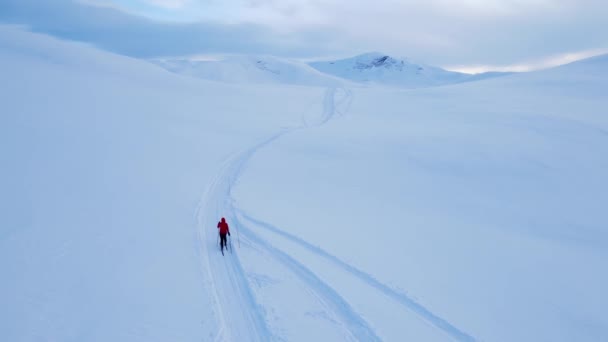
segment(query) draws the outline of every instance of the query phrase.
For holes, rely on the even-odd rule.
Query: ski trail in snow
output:
[[[302,239],[283,230],[279,229],[268,223],[256,219],[248,215],[241,210],[238,211],[239,216],[257,226],[279,235],[301,246],[315,254],[327,260],[361,280],[390,298],[398,302],[405,307],[419,315],[423,319],[437,328],[442,330],[454,339],[461,341],[476,341],[472,336],[457,328],[445,320],[430,311],[405,294],[397,291],[382,283],[369,274],[345,262],[317,246],[313,245]]]
[[[342,88],[338,97],[338,88],[329,88],[325,93],[323,103],[323,112],[319,119],[301,126],[286,129],[233,156],[224,162],[216,176],[205,190],[196,211],[201,265],[206,271],[209,282],[209,288],[214,304],[214,312],[217,317],[218,328],[214,341],[266,341],[274,339],[261,312],[259,304],[255,300],[236,252],[232,255],[222,256],[219,250],[216,225],[219,218],[224,217],[230,222],[239,222],[231,195],[232,189],[250,158],[260,149],[284,135],[293,131],[310,127],[318,127],[324,124],[337,114],[344,113],[336,110],[336,104],[350,104],[351,92]],[[356,340],[374,341],[380,340],[369,326],[336,291],[323,282],[313,273],[288,255],[266,243],[244,227],[247,238],[261,246],[279,261],[286,265],[302,279],[317,296],[340,317],[348,333]]]
[[[234,221],[239,224],[240,230],[245,238],[253,245],[265,250],[276,260],[283,264],[311,289],[320,301],[334,313],[343,324],[348,334],[356,341],[379,341],[381,340],[363,318],[356,313],[348,303],[337,292],[305,266],[286,253],[276,248],[258,236],[251,230],[238,221]]]
[[[314,273],[292,257],[268,243],[242,224],[238,216],[256,225],[282,236],[331,262],[410,310],[432,325],[459,341],[474,341],[474,338],[433,313],[403,293],[399,292],[380,282],[368,273],[364,272],[319,248],[297,237],[264,222],[257,220],[235,208],[231,195],[232,189],[250,158],[260,149],[276,140],[285,134],[301,129],[322,126],[337,115],[343,115],[353,101],[351,91],[341,88],[328,88],[324,94],[322,115],[313,122],[306,122],[301,126],[286,129],[231,157],[223,165],[204,193],[197,209],[199,244],[202,266],[207,272],[219,326],[214,340],[245,341],[263,341],[273,339],[250,288],[246,277],[238,258],[238,252],[232,257],[221,256],[217,242],[216,221],[222,215],[232,222],[238,223],[234,228],[241,227],[247,240],[262,248],[297,275],[340,319],[350,336],[357,340],[373,341],[380,340],[373,330],[369,326],[334,289],[317,277]]]
[[[273,141],[288,131],[283,131],[228,159],[222,166],[216,176],[208,186],[201,199],[196,214],[198,229],[199,245],[199,253],[201,257],[202,267],[206,272],[209,282],[209,288],[214,304],[214,311],[217,316],[218,329],[215,340],[228,341],[266,341],[272,338],[253,295],[236,253],[232,255],[223,256],[220,252],[217,240],[217,231],[216,224],[220,217],[226,217],[229,222],[233,220],[230,194],[232,186],[238,177],[242,167],[259,148]]]
[[[321,117],[319,121],[315,126],[320,126],[324,124],[331,119],[335,111],[335,106],[334,101],[336,93],[336,88],[328,88],[325,93],[323,103],[323,112]]]
[[[430,324],[456,340],[463,341],[476,341],[473,337],[432,312],[405,294],[397,291],[382,283],[369,274],[364,272],[319,248],[297,237],[266,223],[255,219],[236,208],[231,197],[232,187],[236,182],[250,158],[261,148],[271,143],[283,135],[299,129],[322,126],[337,115],[343,115],[352,102],[352,93],[347,89],[330,88],[325,91],[323,102],[323,112],[317,121],[283,131],[238,154],[227,162],[226,169],[221,171],[218,176],[223,182],[213,182],[224,184],[222,193],[209,197],[210,200],[223,198],[222,210],[216,212],[212,217],[218,217],[223,211],[232,222],[240,223],[238,216],[242,217],[250,222],[282,236],[296,243],[317,255],[322,257],[348,272],[416,314]],[[260,238],[251,230],[240,224],[242,230],[246,237],[269,252],[272,256],[285,265],[295,273],[340,317],[346,328],[353,337],[359,340],[380,340],[369,326],[334,289],[318,278],[315,274],[289,255],[279,250]],[[240,277],[236,277],[242,286],[241,290],[247,293],[251,309],[256,311],[257,305],[254,300],[237,257],[234,269],[239,272]],[[267,327],[263,324],[257,324],[258,328],[263,327],[265,336],[270,337]],[[256,319],[263,321],[262,316]]]
[[[299,127],[299,129],[322,126],[337,115],[343,115],[348,109],[352,100],[352,93],[349,89],[343,88],[329,88],[324,92],[322,114],[314,122],[308,123],[305,119],[303,126]]]

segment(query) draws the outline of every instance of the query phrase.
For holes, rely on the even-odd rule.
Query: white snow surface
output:
[[[103,52],[86,45],[61,41],[5,25],[0,27],[1,183],[0,209],[0,341],[499,341],[599,341],[608,339],[608,276],[604,270],[608,260],[608,152],[608,55],[550,70],[443,87],[412,90],[352,87],[348,84],[325,84],[321,87],[224,84],[176,75],[149,63]],[[231,249],[223,256],[218,249],[216,223],[223,215],[231,226]]]
[[[337,86],[350,82],[330,75],[324,74],[304,63],[287,59],[270,56],[236,55],[230,55],[211,60],[175,59],[158,59],[150,61],[168,70],[175,73],[213,81],[237,84],[284,84],[314,86]]]
[[[356,82],[370,85],[393,86],[404,88],[424,88],[464,82],[475,81],[506,75],[506,73],[485,73],[474,75],[445,70],[441,68],[413,62],[405,58],[397,58],[378,52],[373,52],[338,60],[312,62],[308,64],[323,73]]]
[[[181,59],[169,58],[149,60],[155,64],[174,73],[217,82],[236,84],[275,84],[334,87],[345,86],[353,87],[370,86],[377,86],[407,88],[423,88],[458,83],[475,81],[507,75],[509,73],[485,73],[473,75],[449,71],[443,69],[409,61],[405,59],[396,59],[387,55],[375,52],[335,61],[305,63],[300,61],[270,56],[242,55],[227,55],[204,59],[189,58]]]

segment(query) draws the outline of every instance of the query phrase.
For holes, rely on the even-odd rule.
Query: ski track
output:
[[[201,257],[202,268],[207,270],[210,291],[214,304],[214,311],[217,316],[218,326],[216,341],[266,341],[273,338],[269,330],[252,293],[238,257],[228,256],[224,257],[220,252],[217,243],[217,222],[220,217],[226,217],[228,221],[232,220],[231,214],[230,191],[242,167],[259,148],[275,140],[288,131],[283,131],[228,159],[223,165],[204,193],[199,204],[196,215],[199,241],[199,253]]]
[[[308,286],[319,300],[335,314],[344,325],[344,327],[353,340],[360,341],[382,341],[363,318],[356,313],[348,303],[341,297],[337,291],[324,282],[309,269],[288,254],[276,248],[261,238],[237,220],[233,222],[238,224],[243,235],[251,245],[259,249],[263,249],[276,260],[284,265]]]
[[[404,306],[435,327],[440,329],[454,339],[462,341],[474,341],[474,338],[447,322],[404,294],[394,290],[362,271],[317,247],[299,238],[273,226],[255,219],[235,207],[231,194],[234,186],[249,160],[257,151],[288,133],[307,128],[322,126],[337,115],[343,115],[348,109],[352,101],[352,91],[342,88],[330,88],[325,91],[323,102],[323,111],[317,121],[309,124],[303,119],[303,125],[285,129],[247,149],[235,154],[226,160],[215,177],[205,190],[196,211],[197,229],[199,244],[197,244],[202,268],[206,271],[218,326],[214,341],[265,341],[278,339],[271,332],[267,325],[259,305],[256,301],[238,257],[238,251],[226,257],[219,252],[216,230],[217,221],[221,216],[234,223],[232,234],[242,232],[249,242],[258,246],[290,270],[310,288],[320,301],[330,308],[341,321],[351,338],[362,341],[377,341],[381,340],[365,320],[331,287],[302,264],[286,253],[276,248],[261,238],[239,221],[239,216],[252,223],[282,236],[331,262]]]
[[[231,257],[224,257],[218,250],[216,235],[216,224],[219,217],[226,217],[228,221],[236,221],[231,195],[232,188],[238,179],[244,167],[249,160],[259,149],[272,142],[289,132],[313,126],[319,126],[330,120],[335,113],[335,107],[333,102],[337,89],[332,87],[325,92],[322,118],[311,125],[306,124],[285,129],[260,142],[253,146],[233,155],[224,162],[217,174],[205,190],[195,212],[195,217],[197,224],[198,246],[197,251],[200,257],[202,268],[208,279],[208,286],[214,307],[213,311],[216,316],[218,326],[214,341],[265,341],[275,339],[268,328],[259,306],[250,288],[236,252]],[[347,97],[351,94],[345,90],[343,95]]]
[[[435,327],[440,329],[454,339],[461,341],[476,341],[472,336],[457,328],[442,318],[438,316],[405,294],[397,291],[382,283],[369,274],[343,261],[337,257],[314,245],[300,238],[275,227],[272,225],[253,218],[242,211],[238,210],[239,216],[259,227],[279,235],[303,247],[313,253],[327,260],[361,280],[390,298],[396,301]]]

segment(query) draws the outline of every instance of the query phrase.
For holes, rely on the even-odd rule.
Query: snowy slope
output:
[[[191,76],[203,79],[230,83],[253,84],[282,84],[324,86],[335,86],[349,82],[330,75],[323,74],[304,63],[268,56],[231,55],[222,57],[217,60],[162,59],[151,61],[174,73]]]
[[[606,317],[608,276],[603,270],[608,262],[608,215],[604,207],[608,200],[608,117],[605,112],[608,107],[608,58],[604,56],[550,70],[440,88],[408,91],[372,89],[351,90],[352,101],[341,116],[320,127],[292,133],[254,155],[233,193],[240,223],[260,240],[281,252],[271,252],[280,261],[281,253],[288,254],[335,291],[359,313],[383,340],[429,340],[437,338],[464,340],[470,338],[489,341],[600,341],[608,338],[608,321]],[[268,291],[280,291],[283,277],[276,272]],[[261,198],[252,195],[271,188],[276,190]],[[260,267],[260,273],[273,271],[270,267]],[[263,166],[275,162],[271,172]]]
[[[176,76],[148,63],[102,52],[87,46],[63,42],[8,27],[0,27],[0,101],[2,108],[0,119],[0,154],[4,157],[0,174],[0,273],[0,341],[200,341],[228,335],[219,331],[221,308],[214,305],[213,280],[204,258],[207,246],[197,239],[201,229],[215,230],[216,217],[205,217],[202,226],[198,226],[197,209],[204,190],[212,181],[230,155],[285,127],[300,123],[300,109],[322,100],[323,91],[316,89],[264,89],[233,87]],[[258,314],[242,301],[230,314],[234,327],[245,326],[239,333],[256,336],[247,323],[247,315]],[[247,298],[247,288],[242,293],[231,291],[231,299]],[[228,266],[238,270],[238,259],[234,257]],[[234,282],[226,282],[217,286],[225,289]],[[210,239],[212,248],[216,239],[214,234]],[[246,274],[232,274],[243,280]]]
[[[349,58],[331,61],[321,61],[308,63],[314,68],[326,74],[333,75],[348,80],[371,84],[397,86],[407,88],[420,88],[485,79],[504,75],[504,73],[488,73],[473,75],[449,71],[436,67],[411,62],[406,59],[397,59],[385,54],[375,52],[364,54]]]

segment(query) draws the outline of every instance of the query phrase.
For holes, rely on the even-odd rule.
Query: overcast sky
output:
[[[344,57],[370,51],[379,51],[399,57],[408,57],[419,62],[467,71],[504,70],[524,70],[542,68],[602,53],[608,53],[608,1],[601,0],[317,0],[34,0],[0,0],[0,22],[29,25],[35,31],[88,42],[112,51],[138,57],[148,57],[230,53],[268,54],[302,59],[320,57]]]

